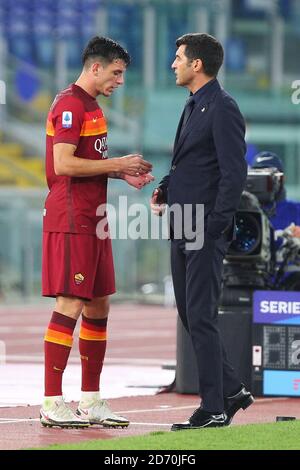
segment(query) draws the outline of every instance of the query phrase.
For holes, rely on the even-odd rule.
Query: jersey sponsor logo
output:
[[[104,137],[96,139],[94,145],[94,149],[98,152],[102,154],[103,152],[107,150],[107,136],[104,136]]]
[[[76,273],[74,276],[74,280],[76,285],[80,285],[84,280],[85,278],[82,273]]]
[[[72,112],[68,111],[64,111],[62,114],[62,127],[65,128],[71,128],[72,126]]]

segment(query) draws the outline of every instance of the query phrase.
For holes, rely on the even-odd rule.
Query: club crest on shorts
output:
[[[71,128],[72,126],[72,112],[68,111],[64,111],[62,114],[62,127],[65,128]]]
[[[76,273],[74,276],[74,280],[76,285],[80,285],[84,280],[85,278],[82,273]]]

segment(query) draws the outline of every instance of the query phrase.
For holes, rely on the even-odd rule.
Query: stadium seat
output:
[[[36,55],[37,62],[41,67],[45,68],[49,68],[54,66],[55,60],[54,61],[55,53],[55,15],[53,11],[44,8],[44,9],[33,10],[33,33]]]

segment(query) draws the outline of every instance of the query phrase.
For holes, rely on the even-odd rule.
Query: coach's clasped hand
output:
[[[163,201],[163,194],[161,188],[157,188],[153,191],[152,196],[150,201],[150,205],[152,213],[158,216],[162,216],[165,212],[166,208],[166,202]]]

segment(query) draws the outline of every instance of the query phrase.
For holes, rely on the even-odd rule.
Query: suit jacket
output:
[[[245,134],[245,125],[243,117],[234,99],[220,87],[218,81],[214,80],[207,89],[205,93],[195,105],[192,113],[181,135],[180,131],[183,115],[179,123],[175,140],[171,168],[169,174],[163,178],[159,185],[163,192],[164,201],[170,206],[175,203],[180,204],[204,204],[205,218],[205,229],[215,240],[226,232],[230,241],[234,234],[234,215],[237,209],[247,176],[247,165],[245,159],[246,146],[244,138]]]

